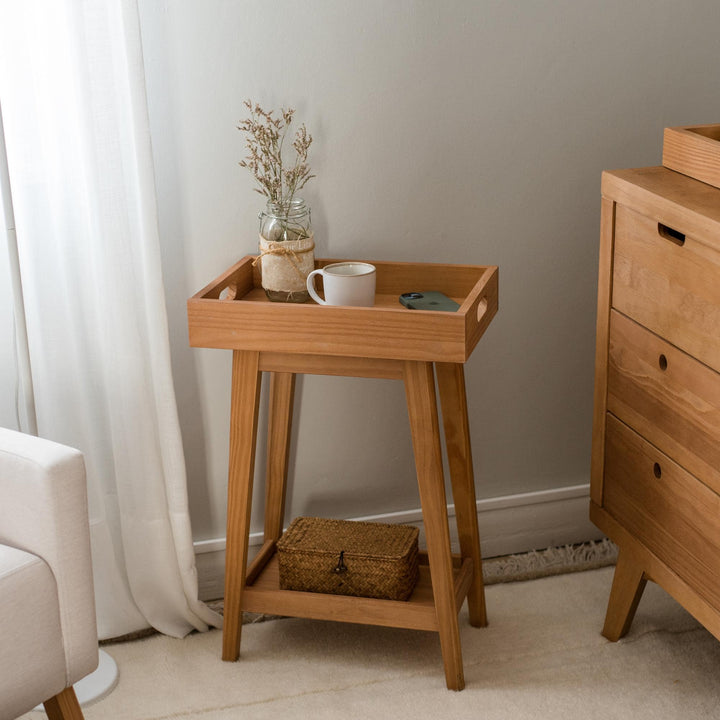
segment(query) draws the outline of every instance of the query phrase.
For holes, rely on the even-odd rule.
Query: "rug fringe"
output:
[[[559,547],[553,547],[542,550],[536,550],[520,554],[487,559],[483,561],[483,578],[486,585],[501,583],[522,581],[560,574],[589,570],[616,564],[618,547],[608,539],[603,540]]]

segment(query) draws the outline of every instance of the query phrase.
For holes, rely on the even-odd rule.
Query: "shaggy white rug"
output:
[[[214,631],[177,640],[161,636],[104,647],[120,665],[120,684],[108,697],[85,709],[86,720],[156,720],[174,718],[208,720],[302,718],[315,719],[422,718],[463,720],[586,719],[687,719],[720,718],[720,643],[657,586],[649,583],[628,637],[612,644],[600,635],[614,568],[606,568],[521,582],[491,585],[486,589],[490,626],[482,629],[470,628],[464,609],[460,616],[466,687],[463,692],[446,691],[438,638],[436,634],[294,619],[280,619],[243,626],[241,661],[227,664],[220,661],[221,632]],[[36,720],[43,714],[31,713],[26,718]]]

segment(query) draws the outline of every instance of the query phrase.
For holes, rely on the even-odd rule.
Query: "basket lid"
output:
[[[417,528],[410,526],[308,517],[299,517],[294,519],[276,545],[280,551],[296,551],[331,554],[336,556],[341,550],[348,554],[367,556],[394,557],[402,556],[409,552],[417,541],[419,532]]]

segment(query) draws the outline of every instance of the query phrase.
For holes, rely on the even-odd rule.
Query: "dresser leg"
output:
[[[404,367],[404,376],[409,416],[430,567],[430,571],[447,687],[454,690],[463,690],[464,680],[454,587],[449,531],[443,473],[436,398],[432,364],[423,362],[405,362]]]
[[[248,543],[256,445],[261,376],[258,352],[233,351],[228,489],[224,615],[222,660],[235,661],[239,658],[242,623],[242,594],[245,582],[248,553]]]
[[[646,584],[647,578],[642,568],[628,550],[621,548],[619,554],[614,576],[604,625],[602,634],[611,641],[616,641],[625,635],[629,630]]]
[[[487,626],[487,617],[482,570],[482,560],[477,519],[477,510],[465,384],[463,364],[436,363],[436,368],[452,488],[461,553],[463,558],[470,557],[473,562],[473,580],[467,595],[470,624],[476,627]]]
[[[282,536],[284,519],[288,464],[291,435],[295,381],[295,373],[273,372],[271,376],[269,400],[267,468],[265,506],[264,541],[277,540]]]

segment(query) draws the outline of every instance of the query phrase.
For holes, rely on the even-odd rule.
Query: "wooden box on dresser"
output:
[[[620,548],[603,633],[615,641],[628,631],[647,579],[659,584],[720,639],[720,189],[660,166],[603,173],[590,517]]]

